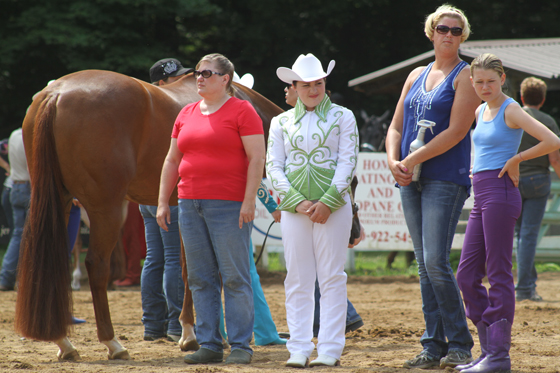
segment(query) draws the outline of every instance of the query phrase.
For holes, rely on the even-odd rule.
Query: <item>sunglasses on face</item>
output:
[[[205,70],[201,71],[193,71],[195,78],[197,78],[200,76],[201,76],[206,79],[211,77],[214,73],[215,74],[222,76],[227,74],[223,73],[222,73],[209,70]]]
[[[444,35],[445,35],[450,31],[453,36],[461,36],[463,32],[463,29],[459,27],[451,27],[443,25],[437,25],[436,28],[437,33]]]

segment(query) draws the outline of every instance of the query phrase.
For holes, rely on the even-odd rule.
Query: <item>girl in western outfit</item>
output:
[[[282,67],[277,70],[278,77],[286,83],[291,83],[298,94],[296,107],[272,119],[268,142],[267,163],[266,168],[273,186],[282,201],[277,209],[282,210],[282,238],[285,251],[287,274],[285,282],[287,320],[290,336],[287,346],[291,356],[286,365],[293,367],[305,367],[315,346],[313,342],[314,284],[317,277],[321,293],[321,326],[318,337],[318,358],[311,362],[310,366],[324,365],[331,366],[338,365],[345,342],[345,323],[347,308],[346,276],[344,267],[351,223],[352,211],[348,190],[356,168],[358,149],[358,133],[354,115],[347,109],[332,103],[325,93],[325,78],[334,69],[335,62],[331,61],[325,74],[319,60],[311,54],[299,56],[291,69]]]

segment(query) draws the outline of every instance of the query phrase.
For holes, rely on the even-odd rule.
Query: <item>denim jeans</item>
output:
[[[537,174],[519,178],[519,189],[522,199],[522,210],[521,215],[516,224],[517,242],[517,267],[518,281],[515,288],[518,296],[523,297],[530,297],[536,287],[537,273],[534,264],[534,260],[541,223],[546,207],[548,197],[550,193],[551,181],[550,174]]]
[[[142,321],[144,325],[144,334],[158,337],[166,335],[180,336],[183,332],[179,321],[179,317],[182,309],[184,296],[184,285],[180,260],[181,245],[178,222],[178,206],[170,206],[171,218],[167,232],[159,227],[156,220],[157,206],[139,205],[140,211],[144,220],[147,250],[141,277],[141,293],[143,313]]]
[[[13,213],[11,205],[10,200],[11,187],[7,187],[5,185],[2,191],[1,200],[1,202],[2,208],[4,212],[10,233],[10,238],[13,230]]]
[[[460,350],[470,354],[473,343],[467,324],[464,307],[460,292],[449,261],[451,247],[455,231],[464,202],[467,197],[467,187],[448,182],[422,178],[417,182],[413,182],[408,186],[400,188],[402,204],[406,222],[412,239],[419,272],[423,311],[426,328],[421,340],[422,345],[432,358],[441,358],[452,350]]]
[[[14,229],[6,253],[4,257],[0,274],[0,284],[9,289],[13,289],[16,282],[17,268],[19,257],[20,247],[22,235],[30,200],[30,185],[28,181],[27,183],[14,183],[10,195],[10,201],[12,208]]]
[[[179,199],[179,225],[185,248],[187,263],[189,287],[192,293],[196,313],[197,339],[202,347],[218,352],[224,351],[219,329],[221,295],[220,276],[223,284],[225,303],[225,313],[228,341],[232,349],[241,349],[252,354],[252,349],[248,346],[253,334],[254,309],[249,266],[250,248],[250,235],[252,228],[252,222],[239,227],[239,216],[242,203],[238,201]]]
[[[318,282],[316,279],[315,286],[315,306],[313,324],[313,333],[314,337],[317,337],[320,329],[320,300],[321,296]],[[347,298],[347,303],[346,326],[350,325],[355,322],[361,320],[360,316],[351,302]]]

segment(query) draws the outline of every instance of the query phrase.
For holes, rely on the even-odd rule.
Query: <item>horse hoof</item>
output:
[[[182,351],[196,351],[199,349],[199,345],[197,341],[196,340],[192,340],[190,341],[189,341],[180,345]]]
[[[130,360],[130,356],[127,350],[125,349],[120,351],[113,353],[115,354],[108,354],[108,359],[111,360]]]
[[[78,351],[74,349],[75,350],[73,350],[62,355],[58,355],[58,360],[61,361],[77,361],[81,360],[81,356],[80,358]]]

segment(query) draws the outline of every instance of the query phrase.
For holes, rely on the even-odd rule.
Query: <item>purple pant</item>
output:
[[[502,178],[498,178],[499,170],[477,172],[473,178],[473,189],[475,197],[474,206],[470,214],[456,278],[463,295],[466,311],[466,315],[475,325],[481,321],[489,325],[504,318],[513,324],[515,305],[515,295],[512,271],[512,255],[515,223],[521,213],[521,199],[519,191],[513,184],[509,176],[505,174]],[[486,274],[490,285],[488,291],[482,284],[482,280]]]

